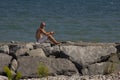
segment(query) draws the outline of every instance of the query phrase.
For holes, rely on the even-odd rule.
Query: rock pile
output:
[[[65,76],[66,79],[64,80],[68,80],[68,76],[72,76],[70,77],[69,78],[69,80],[77,80],[78,76],[74,79],[70,79],[74,77],[76,77],[72,75],[79,75],[79,79],[80,78],[83,76],[90,75],[88,76],[95,75],[105,75],[113,73],[115,73],[115,74],[120,72],[120,44],[118,43],[93,43],[81,42],[77,42],[65,41],[67,42],[62,42],[62,44],[60,45],[54,45],[48,42],[40,44],[38,44],[31,42],[4,42],[0,43],[0,75],[3,77],[5,75],[4,71],[4,67],[7,66],[8,66],[11,71],[15,74],[18,72],[19,72],[22,74],[22,78],[34,78],[39,77],[38,72],[37,74],[37,69],[40,64],[41,63],[46,64],[44,65],[48,67],[49,73],[48,71],[48,76],[52,76],[56,77],[61,75]]]

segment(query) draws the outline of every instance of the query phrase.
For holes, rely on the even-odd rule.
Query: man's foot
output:
[[[54,44],[59,45],[62,43],[58,42]]]
[[[58,42],[57,43],[51,44],[51,46],[60,45],[62,43]]]

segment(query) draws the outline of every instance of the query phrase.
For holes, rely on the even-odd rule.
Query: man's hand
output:
[[[53,30],[52,32],[51,30],[50,34],[54,34]]]

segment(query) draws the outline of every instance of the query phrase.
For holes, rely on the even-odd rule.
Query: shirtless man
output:
[[[53,31],[49,32],[46,32],[45,30],[45,26],[46,26],[45,22],[42,22],[39,28],[38,30],[37,28],[36,35],[36,39],[38,43],[42,43],[46,40],[48,39],[55,44],[60,44],[60,42],[57,42],[52,35],[55,33]]]

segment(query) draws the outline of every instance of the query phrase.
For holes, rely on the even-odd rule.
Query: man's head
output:
[[[41,22],[40,28],[44,28],[46,25],[46,23],[45,22]]]

